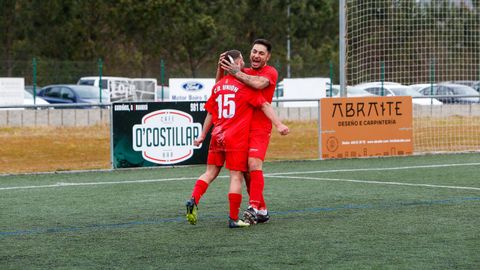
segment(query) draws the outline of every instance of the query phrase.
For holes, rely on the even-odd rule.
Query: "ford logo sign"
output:
[[[190,81],[183,84],[182,83],[182,88],[187,91],[197,91],[202,90],[204,86],[201,83],[193,81]]]

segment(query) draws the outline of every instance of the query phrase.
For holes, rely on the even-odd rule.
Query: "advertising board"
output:
[[[205,164],[208,153],[208,148],[210,136],[207,137],[203,144],[198,147],[193,146],[194,140],[201,134],[203,122],[207,113],[204,108],[205,102],[165,102],[161,103],[149,102],[134,102],[130,103],[113,103],[112,108],[112,162],[113,168],[143,167],[174,165]]]
[[[411,155],[413,151],[412,103],[412,98],[408,96],[396,96],[394,97],[366,97],[344,98],[325,98],[321,99],[320,107],[321,117],[320,126],[321,132],[320,149],[322,159],[339,158],[346,158],[380,156]]]
[[[207,101],[211,93],[212,88],[215,84],[215,79],[210,79],[202,78],[204,79],[194,78],[170,78],[169,81],[169,97],[170,101]]]

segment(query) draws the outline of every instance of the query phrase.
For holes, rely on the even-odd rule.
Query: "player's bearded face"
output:
[[[250,64],[251,68],[255,69],[259,69],[266,65],[266,64],[270,57],[270,54],[265,46],[261,44],[255,44],[252,49],[250,55]]]

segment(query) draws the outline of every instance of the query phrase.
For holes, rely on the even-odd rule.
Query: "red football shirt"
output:
[[[231,75],[227,75],[213,86],[212,93],[205,106],[206,110],[212,114],[212,119],[214,126],[212,133],[212,140],[215,140],[221,147],[223,151],[248,151],[248,144],[249,130],[254,109],[262,106],[266,101],[259,91],[255,91],[250,88],[239,81]]]
[[[276,83],[278,78],[278,74],[275,68],[267,65],[258,70],[250,68],[246,68],[242,71],[248,75],[259,76],[264,77],[268,79],[270,83],[267,87],[261,90],[255,90],[261,92],[263,96],[267,101],[271,103],[272,101],[276,86]],[[262,110],[255,108],[253,117],[255,120],[251,124],[251,129],[265,129],[270,131],[272,127],[271,121],[265,115]]]

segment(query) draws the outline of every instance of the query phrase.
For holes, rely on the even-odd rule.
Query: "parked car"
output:
[[[460,84],[468,86],[474,89],[478,92],[480,92],[480,79],[479,81],[469,80],[459,80],[455,81],[450,81],[446,83]]]
[[[352,86],[347,86],[347,97],[357,97],[374,96],[376,96],[358,87]],[[340,97],[340,85],[332,85],[332,97]],[[329,94],[330,88],[328,84],[327,83],[326,96],[328,97],[330,96],[330,92]]]
[[[25,90],[29,92],[31,94],[33,94],[34,90],[33,92],[33,85],[25,85]],[[42,87],[37,85],[36,86],[36,92],[38,92]]]
[[[415,84],[409,85],[409,87],[418,92],[422,89],[427,87],[431,87],[433,85],[428,83],[423,83],[421,84]]]
[[[35,98],[35,103],[34,101],[34,97],[26,88],[24,91],[24,105],[35,105],[33,104],[40,105],[45,105],[50,103],[48,102],[42,98],[37,96]]]
[[[460,84],[446,83],[441,83],[439,84],[435,84],[432,86],[429,85],[419,90],[420,93],[424,95],[431,95],[444,96],[436,98],[445,103],[465,103],[469,104],[474,103],[480,103],[480,93],[476,91],[472,88],[468,86]]]
[[[27,90],[29,89],[24,89],[24,92],[23,105],[34,105],[34,98],[32,94]],[[35,100],[35,104],[38,105],[44,105],[49,104],[48,102],[41,98],[37,96]],[[25,109],[21,107],[18,107],[14,108],[0,108],[0,110],[21,110]],[[20,106],[23,104],[11,104],[16,106]],[[46,108],[44,107],[38,107],[41,108]]]
[[[366,83],[357,85],[357,87],[377,96],[382,96],[382,94],[385,96],[412,96],[412,103],[419,105],[440,105],[443,103],[437,99],[433,98],[414,98],[423,96],[422,94],[416,91],[412,88],[408,86],[395,83],[383,83],[383,91],[381,82],[373,82],[371,83]]]
[[[83,85],[65,84],[61,84],[57,85],[51,85],[44,87],[39,91],[38,96],[44,99],[50,103],[62,103],[66,104],[71,103],[100,103],[100,96],[99,89],[96,87]]]

